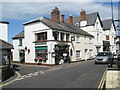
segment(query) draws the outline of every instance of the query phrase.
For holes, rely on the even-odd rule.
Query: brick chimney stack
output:
[[[85,10],[82,9],[80,13],[80,21],[85,21],[86,19],[86,14]]]
[[[69,24],[72,25],[73,25],[73,19],[72,14],[70,14],[69,19]]]
[[[60,23],[60,12],[58,8],[56,6],[55,9],[52,10],[51,15],[51,19],[58,23]]]
[[[61,15],[62,23],[64,23],[64,19],[65,15],[63,14]]]

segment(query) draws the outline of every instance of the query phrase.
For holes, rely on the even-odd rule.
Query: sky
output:
[[[65,18],[68,18],[71,13],[74,16],[80,16],[80,12],[82,8],[83,9],[87,12],[86,13],[100,12],[99,13],[102,20],[109,19],[110,19],[112,15],[111,12],[111,6],[110,8],[111,3],[109,2],[112,0],[102,0],[98,2],[97,2],[94,0],[84,0],[84,2],[81,0],[82,1],[76,0],[77,1],[73,0],[57,0],[57,2],[56,2],[53,0],[33,0],[35,1],[31,0],[12,0],[13,1],[7,0],[3,0],[5,1],[0,2],[0,13],[3,13],[1,14],[0,15],[0,19],[3,21],[7,21],[9,22],[8,35],[8,42],[12,43],[12,39],[10,39],[20,32],[24,30],[24,28],[23,23],[24,23],[31,20],[35,19],[42,16],[49,18],[52,16],[50,14],[53,8],[58,7],[60,11],[60,14],[64,13],[65,14]],[[114,0],[113,4],[114,18],[114,19],[118,19],[118,1],[116,0]],[[62,1],[64,2],[61,2]]]

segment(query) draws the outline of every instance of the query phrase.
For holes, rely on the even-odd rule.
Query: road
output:
[[[94,60],[88,60],[90,61],[85,61],[76,63],[68,64],[61,66],[63,65],[59,65],[52,68],[48,68],[44,70],[38,70],[34,72],[24,75],[23,75],[18,79],[14,82],[8,85],[3,87],[4,88],[97,88],[99,84],[103,74],[107,67],[107,65],[96,65],[94,64]]]

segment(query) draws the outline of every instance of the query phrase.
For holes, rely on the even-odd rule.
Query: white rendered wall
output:
[[[104,36],[104,32],[103,32],[98,16],[95,23],[95,25],[91,26],[81,27],[81,29],[85,30],[85,31],[94,36],[94,43],[93,41],[94,45],[94,51],[93,51],[96,56],[97,53],[96,46],[100,46],[100,51],[103,51],[103,40],[105,37]],[[97,34],[99,34],[98,41],[97,38]],[[98,25],[97,23],[98,21]]]
[[[19,39],[14,39],[13,42],[13,48],[15,48],[11,51],[13,51],[13,61],[20,61],[19,58],[19,50],[24,50],[24,39],[22,39],[22,46],[19,46]]]
[[[26,52],[25,53],[25,57],[26,63],[35,63],[34,58],[35,60],[35,43],[33,43],[35,40],[35,35],[34,34],[38,32],[43,32],[47,31],[47,33],[49,33],[47,37],[49,37],[48,39],[50,40],[52,37],[49,36],[51,36],[50,33],[53,33],[49,30],[51,29],[42,23],[40,22],[37,23],[35,23],[27,25],[24,26],[25,34],[25,47],[26,45],[29,50],[30,48],[30,53]],[[47,45],[41,45],[43,46],[47,46],[49,49],[49,44],[45,44]],[[49,56],[48,54],[48,58],[52,58]],[[50,62],[48,61],[47,61],[46,64]]]
[[[0,23],[0,39],[7,41],[8,41],[8,24],[4,23]]]

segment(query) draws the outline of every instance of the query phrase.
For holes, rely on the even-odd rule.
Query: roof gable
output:
[[[97,18],[98,17],[100,21],[102,27],[102,23],[98,12],[93,12],[95,13],[86,14],[87,24],[86,26],[89,26],[94,25]],[[76,16],[78,17],[73,17],[73,25],[77,24],[75,23],[80,23],[80,16]],[[67,19],[65,19],[65,23],[69,23],[69,18]]]
[[[104,20],[102,21],[103,25],[103,30],[110,30],[113,23],[113,26],[116,32],[115,24],[113,20],[111,19],[106,19],[108,20]]]
[[[15,39],[24,38],[24,31],[21,32],[11,39]]]
[[[0,39],[0,43],[2,44],[0,48],[1,49],[13,49],[13,45],[5,41]]]

